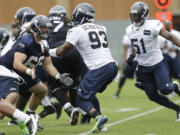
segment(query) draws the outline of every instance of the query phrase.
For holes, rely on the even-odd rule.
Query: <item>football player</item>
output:
[[[95,11],[93,6],[87,3],[81,3],[76,6],[72,14],[72,20],[75,26],[68,31],[65,43],[59,47],[54,49],[51,49],[50,52],[52,56],[62,56],[67,53],[75,46],[80,53],[84,61],[88,68],[87,72],[84,76],[80,84],[79,88],[77,92],[78,97],[77,98],[77,105],[81,108],[87,113],[91,115],[96,121],[96,123],[92,129],[92,132],[97,132],[101,130],[103,126],[108,120],[106,116],[101,115],[100,107],[99,102],[96,96],[98,92],[100,93],[104,91],[107,85],[114,79],[118,72],[118,68],[114,60],[111,55],[108,45],[107,37],[106,32],[106,27],[100,25],[94,24]]]
[[[18,95],[19,88],[21,90],[27,91],[28,90],[32,92],[33,94],[31,95],[29,108],[28,109],[29,114],[33,114],[43,98],[44,98],[47,93],[47,88],[40,80],[35,74],[35,67],[42,63],[44,68],[49,74],[50,75],[68,86],[72,85],[73,81],[67,74],[60,74],[52,64],[51,59],[48,52],[48,45],[46,40],[48,35],[49,29],[52,25],[47,17],[42,15],[41,15],[34,17],[31,21],[30,29],[30,33],[28,33],[18,38],[14,44],[11,50],[1,57],[0,58],[0,64],[2,69],[6,70],[10,70],[12,72],[2,72],[4,70],[1,70],[1,84],[0,98],[3,99],[7,102],[13,104],[16,102]],[[16,81],[9,73],[13,72],[14,73],[13,71],[17,72],[16,76],[17,75],[21,77],[23,81],[23,85],[17,84]]]
[[[125,65],[125,68],[123,70],[122,75],[119,82],[118,88],[114,96],[115,99],[119,98],[119,95],[121,91],[121,89],[123,86],[126,80],[126,78],[130,78],[130,79],[134,77],[134,75],[137,65],[138,64],[136,60],[134,60],[131,66],[127,65]],[[131,41],[129,40],[127,35],[124,35],[123,38],[122,42],[124,46],[123,57],[123,62],[126,63],[127,58],[129,58],[130,53],[131,55],[132,50],[130,49],[131,47]],[[149,16],[148,12],[149,12],[147,4],[143,2],[140,3],[144,6],[145,12],[145,13],[144,17],[147,18],[148,18],[148,14]]]
[[[1,52],[5,46],[8,42],[10,38],[10,34],[9,33],[6,29],[2,28],[0,28],[0,55],[1,53]]]
[[[125,65],[122,72],[122,75],[119,82],[118,88],[114,96],[115,99],[119,98],[119,95],[125,82],[127,78],[133,79],[134,77],[135,71],[137,66],[137,62],[138,61],[134,60],[132,65],[131,66],[127,64],[126,63],[127,58],[129,58],[129,56],[131,53],[131,45],[130,41],[127,36],[128,35],[124,35],[123,38],[122,42],[124,46],[123,57],[123,61]]]
[[[63,84],[58,82],[53,79],[51,79],[50,84],[50,88],[52,93],[64,108],[65,111],[68,115],[70,122],[71,125],[76,125],[78,120],[78,109],[73,106],[76,106],[75,101],[76,94],[76,90],[79,84],[79,78],[83,76],[80,76],[86,71],[86,67],[79,53],[75,47],[73,47],[72,50],[65,55],[60,58],[52,57],[52,61],[53,63],[60,73],[66,73],[64,72],[71,74],[72,79],[73,77],[74,83],[73,88],[63,86],[65,85]],[[49,36],[48,40],[50,48],[52,49],[57,47],[65,42],[66,37],[68,30],[73,27],[72,26],[71,22],[66,16],[66,11],[63,7],[59,5],[55,5],[50,9],[49,14],[49,18],[52,24],[53,24],[53,28],[50,33]],[[69,93],[72,102],[68,101],[67,93]]]
[[[163,52],[164,59],[165,59],[168,65],[171,77],[175,78],[180,80],[180,62],[179,58],[178,53],[177,54],[179,48],[176,47],[171,41],[167,40],[164,38],[160,36],[159,38],[158,36],[158,40]],[[170,21],[165,21],[164,23],[165,29],[178,37],[180,37],[180,33],[177,31],[173,29],[170,29],[170,25],[171,25]],[[162,41],[159,41],[160,40]]]
[[[132,24],[127,28],[126,33],[131,42],[131,44],[135,51],[128,59],[127,62],[130,64],[132,64],[134,58],[136,53],[136,58],[138,62],[138,70],[136,71],[137,81],[136,86],[144,90],[146,94],[150,100],[155,102],[166,107],[176,111],[177,113],[177,120],[180,120],[180,109],[179,105],[176,104],[168,99],[165,95],[169,94],[173,91],[174,91],[179,95],[180,95],[180,91],[178,86],[177,84],[173,84],[170,80],[169,73],[166,63],[164,60],[162,53],[159,46],[158,45],[157,40],[158,35],[160,35],[168,40],[169,40],[174,44],[178,46],[180,46],[180,40],[176,36],[169,32],[164,29],[162,24],[160,21],[156,20],[148,20],[144,17],[146,12],[144,5],[140,2],[135,2],[131,7],[130,14],[130,18],[132,22]],[[157,91],[159,90],[162,94],[161,94]]]

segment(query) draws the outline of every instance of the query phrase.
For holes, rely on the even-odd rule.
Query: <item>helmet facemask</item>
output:
[[[131,20],[133,24],[137,27],[141,26],[144,22],[145,21],[144,14],[142,13],[138,13],[135,11],[133,12],[131,12],[130,15]]]

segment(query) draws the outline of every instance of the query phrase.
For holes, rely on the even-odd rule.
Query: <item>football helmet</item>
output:
[[[35,11],[31,8],[29,7],[25,7],[18,9],[14,17],[16,21],[17,22],[21,25],[25,23],[26,22],[30,22],[32,18],[36,15]]]
[[[41,39],[46,40],[48,37],[48,33],[49,35],[50,28],[52,28],[52,25],[48,17],[47,17],[43,15],[39,15],[37,16],[36,16],[31,20],[30,29],[31,32],[36,35]]]
[[[91,5],[87,3],[80,3],[80,4],[76,6],[72,14],[72,20],[75,26],[76,25],[83,24],[83,23],[90,22],[94,22],[95,12],[94,7]]]
[[[67,12],[66,12],[65,8],[60,5],[56,5],[52,7],[49,11],[49,16],[57,16],[61,17],[66,16]]]
[[[5,29],[4,28],[0,28],[0,49],[4,48],[4,47],[8,41],[9,40],[10,36],[9,32]]]
[[[130,17],[130,18],[133,24],[137,27],[141,26],[148,17],[149,12],[147,4],[143,2],[136,2],[131,6]]]

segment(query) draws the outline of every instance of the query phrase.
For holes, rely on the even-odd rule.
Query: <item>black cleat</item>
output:
[[[60,103],[56,103],[55,105],[56,111],[56,119],[59,119],[61,115],[62,111],[62,107],[63,107]]]
[[[81,124],[86,124],[90,123],[91,117],[90,115],[86,114],[87,115],[82,115],[81,120]]]
[[[43,108],[45,109],[39,113],[40,118],[43,118],[50,114],[52,114],[56,112],[56,108],[54,106],[50,105]]]
[[[68,115],[68,118],[71,125],[76,125],[78,121],[79,116],[79,112],[78,108],[73,108],[75,107],[71,106],[65,110]]]
[[[17,122],[15,120],[11,119],[8,123],[9,126],[13,125],[17,125]]]
[[[30,135],[35,135],[37,131],[37,117],[33,115],[30,115],[30,119],[29,120],[26,124],[29,130]]]
[[[5,135],[5,133],[4,132],[0,132],[0,135]]]

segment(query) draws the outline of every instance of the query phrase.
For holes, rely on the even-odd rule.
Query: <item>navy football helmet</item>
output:
[[[56,5],[52,7],[49,11],[49,16],[57,16],[61,17],[66,16],[67,12],[66,12],[65,8],[60,5]]]
[[[30,22],[32,18],[36,15],[35,11],[31,8],[29,7],[25,7],[18,9],[14,17],[17,22],[21,25],[27,22]]]
[[[93,6],[87,3],[80,3],[80,4],[76,6],[72,14],[72,20],[74,24],[75,25],[82,24],[88,22],[94,22],[95,12],[95,10]]]
[[[137,27],[141,26],[148,17],[149,12],[147,4],[143,2],[135,2],[131,7],[130,16],[132,23]]]
[[[8,41],[10,36],[9,32],[5,29],[4,28],[0,28],[0,49],[4,48],[4,47]]]
[[[52,29],[52,25],[48,17],[47,17],[43,15],[40,15],[36,16],[31,20],[30,29],[31,32],[36,35],[41,39],[47,40],[46,39],[48,38],[48,35],[49,33],[51,27]]]

